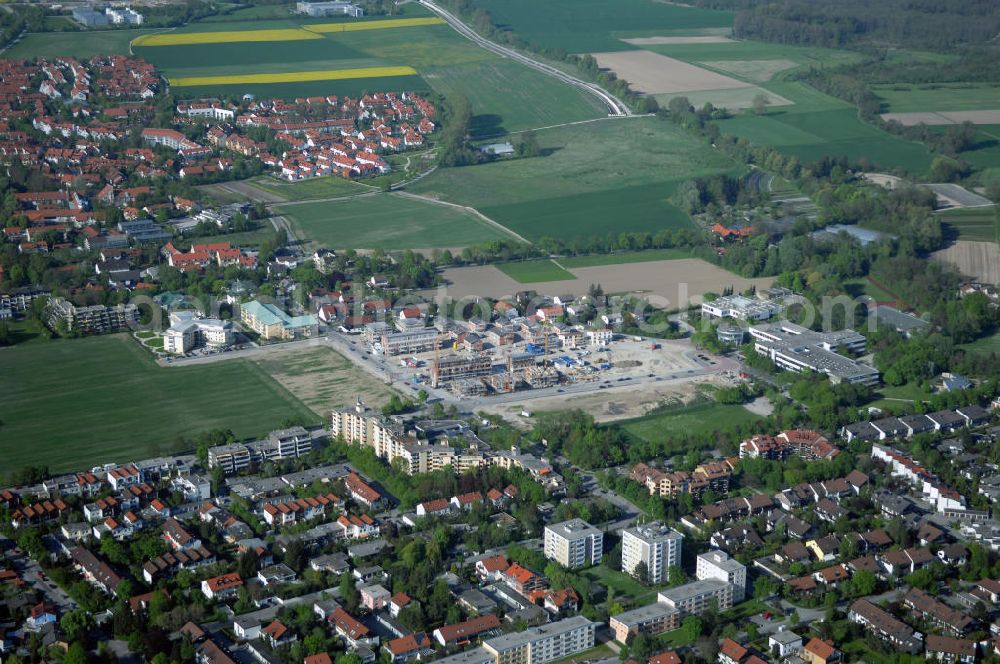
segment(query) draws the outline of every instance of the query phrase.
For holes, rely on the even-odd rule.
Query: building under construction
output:
[[[436,359],[431,368],[431,385],[436,386],[441,382],[469,378],[476,378],[490,375],[491,369],[491,361],[489,356],[484,354],[465,356],[458,355]]]
[[[481,396],[487,394],[487,386],[481,378],[460,378],[449,383],[449,387],[452,392],[459,396]]]
[[[533,367],[524,371],[523,376],[524,382],[532,389],[538,389],[552,386],[557,384],[559,379],[559,374],[555,369],[544,367]]]

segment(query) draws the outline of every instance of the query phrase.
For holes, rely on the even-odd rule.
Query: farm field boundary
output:
[[[175,87],[188,87],[226,85],[259,84],[290,83],[378,78],[406,76],[416,76],[417,72],[410,66],[391,66],[353,69],[247,74],[228,76],[208,76],[172,78],[169,83]]]

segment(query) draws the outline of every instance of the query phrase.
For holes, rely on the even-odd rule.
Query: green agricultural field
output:
[[[571,256],[557,259],[560,265],[568,269],[648,262],[688,258],[692,257],[690,252],[680,249],[669,248],[643,251],[589,256]]]
[[[4,368],[0,375],[0,389],[6,400],[0,431],[6,453],[8,471],[31,464],[46,464],[54,473],[111,461],[126,461],[171,450],[177,441],[210,429],[230,427],[238,437],[260,436],[292,417],[315,425],[321,419],[251,361],[225,360],[211,365],[163,368],[155,364],[148,353],[126,334],[30,344],[0,351]]]
[[[961,240],[982,241],[992,242],[997,240],[997,233],[996,210],[992,207],[987,208],[957,209],[943,212],[938,215],[939,219]]]
[[[288,217],[299,233],[320,245],[335,248],[354,248],[396,250],[415,248],[451,248],[477,244],[496,239],[510,239],[510,235],[487,223],[473,214],[462,209],[394,194],[379,193],[340,201],[309,203],[298,205],[275,206],[278,211]]]
[[[836,157],[845,156],[853,160],[867,159],[879,168],[901,168],[918,175],[926,172],[930,165],[931,153],[924,145],[893,136],[859,119],[855,108],[844,102],[824,94],[800,82],[773,81],[764,87],[793,102],[793,106],[777,107],[760,116],[746,112],[719,123],[724,132],[747,138],[753,143],[772,146],[787,154],[796,156],[806,164],[827,156]]]
[[[8,59],[53,58],[60,56],[70,56],[83,59],[102,54],[127,54],[129,50],[129,43],[138,36],[155,32],[157,30],[135,30],[122,29],[112,30],[65,32],[29,33],[3,53],[3,57]]]
[[[282,182],[270,177],[262,177],[249,181],[253,186],[291,201],[319,199],[356,195],[373,191],[371,186],[343,178],[337,177],[323,177],[313,178],[292,183]]]
[[[392,31],[362,31],[336,34],[336,39],[343,44],[388,63],[413,66],[436,92],[446,97],[460,95],[467,97],[473,105],[474,114],[472,129],[473,136],[488,136],[599,117],[606,112],[593,99],[538,72],[474,46],[459,36],[448,25],[431,25]]]
[[[975,83],[944,83],[931,85],[919,85],[897,84],[873,86],[873,90],[887,105],[886,112],[919,112],[987,110],[1000,109],[1000,86]]]
[[[474,107],[473,135],[490,135],[599,117],[605,111],[595,100],[536,71],[475,46],[444,24],[392,29],[319,33],[321,38],[296,41],[165,46],[136,46],[135,51],[173,78],[367,68],[387,66],[411,66],[420,76],[376,77],[350,80],[184,87],[173,90],[183,98],[253,95],[287,97],[322,95],[358,96],[371,91],[415,91],[467,97]],[[225,30],[253,30],[307,27],[316,21],[288,20],[236,21],[224,24]],[[221,30],[219,22],[203,22],[182,28],[179,33]],[[431,14],[414,3],[404,6],[404,17],[425,17]],[[322,19],[320,23],[331,23],[334,19]]]
[[[536,136],[546,156],[527,159],[504,160],[476,166],[440,170],[414,184],[411,189],[474,208],[532,241],[547,236],[567,238],[636,231],[651,231],[694,226],[685,214],[669,201],[679,183],[689,178],[725,172],[738,172],[738,167],[724,156],[710,150],[684,130],[654,117],[602,121],[539,131]]]
[[[573,274],[562,268],[551,260],[534,260],[499,264],[495,266],[509,276],[520,283],[534,283],[564,280],[572,280],[576,278]]]
[[[631,46],[621,41],[621,37],[638,37],[685,33],[691,34],[706,28],[732,28],[733,13],[652,0],[621,0],[611,3],[600,0],[475,0],[474,4],[489,11],[495,23],[511,30],[526,41],[550,49],[560,49],[572,53],[629,50]]]
[[[725,74],[752,82],[764,82],[800,67],[824,68],[844,65],[861,60],[861,55],[855,52],[814,47],[803,47],[754,41],[730,41],[721,43],[669,44],[641,45],[641,48],[713,69]]]
[[[715,431],[724,430],[749,424],[761,418],[739,405],[728,405],[718,404],[713,401],[708,401],[688,406],[680,406],[663,410],[643,417],[618,423],[628,435],[647,441],[657,441],[661,439],[664,431],[682,431],[696,435]]]

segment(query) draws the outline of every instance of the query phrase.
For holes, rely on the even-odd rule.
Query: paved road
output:
[[[587,82],[549,65],[531,58],[513,49],[499,45],[486,39],[462,22],[458,17],[428,0],[420,0],[420,4],[447,21],[454,30],[477,45],[498,55],[514,60],[574,87],[596,98],[609,109],[609,115],[618,116],[628,116],[633,114],[623,102],[608,93],[595,84]]]

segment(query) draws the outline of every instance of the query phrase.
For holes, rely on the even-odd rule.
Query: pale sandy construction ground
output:
[[[922,123],[928,125],[950,125],[968,122],[975,124],[1000,124],[1000,109],[992,110],[959,111],[949,112],[924,112],[886,113],[881,116],[885,121],[896,120],[906,126],[914,126]]]
[[[979,281],[994,284],[1000,284],[1000,244],[989,242],[961,241],[955,242],[952,246],[934,253],[932,257],[938,260],[948,261],[956,265],[962,273]]]
[[[666,307],[682,306],[687,303],[699,303],[704,292],[720,292],[728,286],[740,292],[754,285],[759,289],[768,287],[774,280],[769,278],[749,279],[741,277],[700,259],[678,259],[596,267],[574,268],[570,271],[577,279],[524,284],[513,279],[493,266],[453,268],[444,271],[448,296],[456,299],[469,297],[510,298],[517,292],[531,290],[543,295],[555,296],[570,293],[580,296],[586,293],[591,284],[600,284],[606,293],[641,293],[657,306]]]
[[[692,44],[719,43],[728,43],[734,41],[727,37],[716,35],[705,35],[703,36],[659,36],[621,39],[623,42],[638,46],[653,45],[669,45]]]
[[[393,392],[388,385],[356,366],[346,358],[329,347],[313,347],[293,350],[256,360],[256,364],[314,412],[325,417],[331,409],[351,406],[359,396],[365,402],[379,406],[387,401]]]
[[[862,177],[873,184],[880,185],[889,189],[894,189],[904,182],[902,178],[890,174],[880,173],[863,173]]]
[[[582,410],[592,415],[596,421],[605,422],[640,417],[669,402],[682,401],[686,403],[695,398],[699,385],[724,385],[728,382],[718,376],[708,376],[680,383],[671,384],[667,383],[641,384],[624,387],[618,387],[581,394],[564,394],[538,399],[526,400],[522,403],[498,403],[482,407],[487,412],[502,415],[509,421],[530,424],[529,420],[517,416],[526,408],[535,413],[564,410],[569,408]]]
[[[751,87],[748,83],[672,58],[645,50],[593,54],[601,68],[612,70],[618,77],[627,81],[634,90],[648,94],[655,94],[707,90],[718,90]]]

